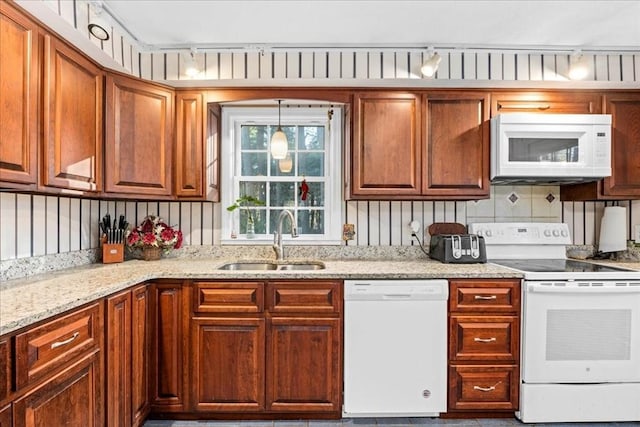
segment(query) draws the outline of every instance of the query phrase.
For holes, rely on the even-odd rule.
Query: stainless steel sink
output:
[[[264,262],[242,261],[237,262],[228,263],[219,267],[220,270],[234,270],[238,271],[242,270],[247,271],[258,271],[281,270],[317,270],[324,269],[325,267],[324,263],[318,262],[302,262],[282,263]]]
[[[278,265],[274,263],[256,262],[235,262],[222,265],[219,269],[222,270],[276,270],[278,267]]]

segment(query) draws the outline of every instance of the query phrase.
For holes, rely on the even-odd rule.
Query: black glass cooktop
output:
[[[598,265],[586,262],[564,259],[530,259],[528,260],[490,260],[490,262],[507,267],[512,268],[526,272],[575,272],[592,273],[615,272],[622,272],[630,270],[609,266]]]

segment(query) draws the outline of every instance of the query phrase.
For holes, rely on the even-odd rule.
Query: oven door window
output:
[[[590,289],[572,289],[565,293],[557,290],[552,292],[536,291],[525,285],[523,320],[523,380],[528,383],[587,383],[640,381],[640,293],[617,292],[608,293]]]

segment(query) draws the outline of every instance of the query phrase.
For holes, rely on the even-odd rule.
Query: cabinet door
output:
[[[420,96],[409,93],[381,92],[379,93],[357,93],[354,97],[354,123],[351,156],[351,198],[356,199],[376,198],[399,199],[420,195],[421,191],[422,158],[421,111]]]
[[[76,426],[97,427],[104,425],[102,395],[101,372],[99,360],[101,356],[98,351],[67,368],[27,394],[14,402],[14,427]]]
[[[150,402],[152,411],[159,412],[180,412],[185,410],[186,399],[183,376],[184,364],[183,349],[185,345],[183,341],[183,300],[182,283],[159,283],[154,285],[154,300],[152,304],[155,311],[153,318],[152,360],[151,391]]]
[[[489,95],[483,92],[465,92],[449,94],[428,94],[426,101],[426,157],[423,189],[423,193],[431,198],[488,198],[490,190],[489,175],[490,158],[489,153],[490,146],[489,131]]]
[[[45,40],[44,119],[43,181],[44,186],[95,192],[101,191],[102,153],[103,141],[102,136],[103,74],[99,67],[56,38],[46,35]]]
[[[132,425],[137,426],[142,425],[149,411],[149,352],[150,343],[149,312],[149,307],[148,286],[145,284],[137,287],[132,290],[131,357],[131,399]]]
[[[264,383],[265,320],[261,318],[194,318],[192,322],[192,362],[195,411],[226,411],[243,412],[263,410],[265,406]]]
[[[519,401],[518,387],[519,383],[518,367],[513,365],[478,366],[470,365],[462,365],[449,368],[449,410],[470,410],[481,411],[504,410],[517,410]]]
[[[37,182],[38,116],[38,95],[40,56],[38,45],[38,27],[13,8],[10,3],[3,1],[0,4],[0,62],[1,66],[0,79],[0,135],[0,181],[11,186],[16,184],[34,188]]]
[[[615,198],[624,198],[635,199],[640,198],[640,94],[605,94],[605,113],[612,115],[612,176],[604,179],[603,186],[604,195]]]
[[[501,113],[525,112],[542,113],[589,114],[601,113],[601,106],[600,95],[596,92],[587,92],[565,91],[560,92],[546,91],[519,91],[517,92],[495,92],[491,93],[491,116]]]
[[[106,352],[107,356],[106,367],[107,397],[106,404],[107,425],[116,427],[121,426],[131,425],[131,313],[131,294],[128,290],[107,299],[107,339]]]
[[[3,401],[9,394],[11,390],[11,360],[10,343],[9,338],[0,339],[0,401]]]
[[[13,405],[9,404],[4,407],[0,408],[0,427],[13,427],[12,414],[12,406]]]
[[[220,202],[220,170],[221,112],[221,106],[217,103],[209,103],[207,106],[207,117],[206,160],[206,199],[215,202]]]
[[[117,75],[106,75],[106,118],[105,129],[106,139],[105,162],[105,192],[158,197],[171,196],[171,171],[173,140],[173,92],[164,87],[135,79]]]
[[[199,92],[178,92],[176,96],[176,115],[177,119],[176,126],[175,175],[175,192],[177,197],[204,198],[204,178],[203,103],[203,95]]]
[[[295,318],[275,317],[268,320],[267,343],[267,410],[289,412],[332,412],[339,411],[341,407],[342,376],[341,371],[341,335],[340,318]]]

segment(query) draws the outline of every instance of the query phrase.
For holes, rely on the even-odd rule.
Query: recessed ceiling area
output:
[[[148,50],[195,48],[307,47],[424,47],[531,48],[549,48],[640,51],[640,1],[508,1],[416,1],[381,1],[359,0],[344,1],[292,0],[187,0],[150,1],[146,0],[103,0],[99,3]]]

